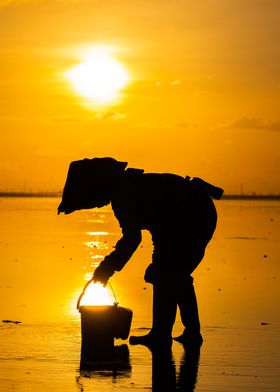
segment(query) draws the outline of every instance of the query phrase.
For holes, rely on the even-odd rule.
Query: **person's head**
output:
[[[70,164],[66,181],[63,192],[62,200],[58,208],[58,214],[62,212],[68,214],[76,210],[92,208],[98,207],[102,207],[110,203],[111,199],[111,195],[116,182],[127,166],[127,162],[120,162],[112,158],[106,158],[100,158],[86,159],[75,161]]]

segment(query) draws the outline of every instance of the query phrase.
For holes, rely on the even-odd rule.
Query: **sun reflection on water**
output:
[[[87,241],[89,242],[85,242],[85,245],[90,248],[104,249],[108,249],[109,246],[108,245],[106,242],[96,241]]]
[[[104,236],[109,235],[109,233],[105,231],[89,231],[91,232],[87,232],[86,234],[92,236]]]

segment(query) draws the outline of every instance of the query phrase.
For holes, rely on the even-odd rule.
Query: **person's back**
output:
[[[172,264],[178,267],[187,262],[181,258],[188,253],[197,252],[202,248],[204,254],[204,249],[211,238],[215,229],[217,217],[215,207],[209,195],[196,189],[191,183],[178,175],[170,174],[155,174],[151,173],[145,174],[140,170],[128,169],[119,184],[116,188],[111,201],[114,212],[122,228],[130,227],[138,230],[146,229],[151,232],[154,245],[153,262],[160,260],[161,264],[169,263],[172,258]],[[190,271],[190,266],[186,269]]]

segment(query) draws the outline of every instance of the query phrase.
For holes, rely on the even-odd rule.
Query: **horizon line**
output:
[[[35,192],[31,191],[27,192],[21,191],[0,191],[0,197],[61,197],[62,195],[62,191],[41,191]],[[263,194],[252,193],[250,194],[223,194],[222,199],[234,200],[235,199],[280,199],[280,193],[276,194]]]

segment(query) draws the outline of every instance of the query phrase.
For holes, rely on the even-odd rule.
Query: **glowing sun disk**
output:
[[[97,103],[109,103],[116,100],[121,90],[125,87],[129,80],[129,74],[121,63],[115,59],[109,49],[101,47],[96,47],[85,51],[82,62],[66,72],[66,77],[71,83],[76,92],[86,99],[91,100]]]

